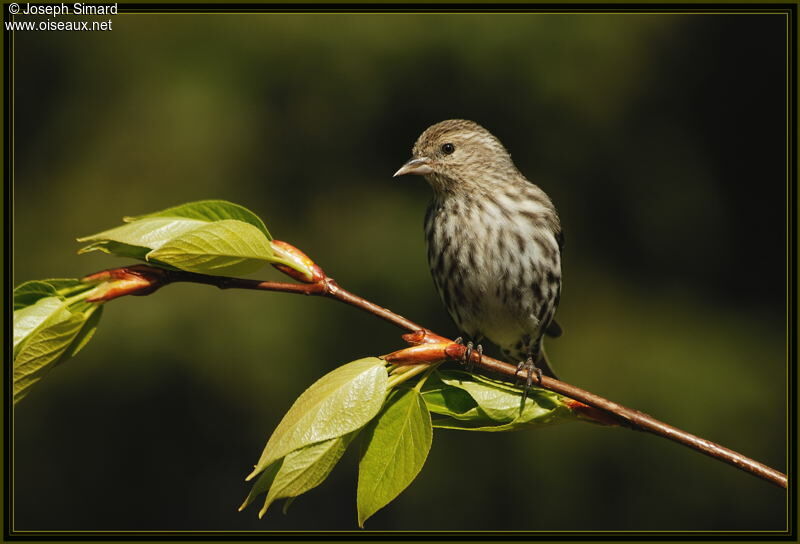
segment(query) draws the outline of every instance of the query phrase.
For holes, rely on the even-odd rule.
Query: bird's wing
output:
[[[552,319],[548,325],[545,330],[545,334],[550,337],[557,338],[563,334],[563,330],[556,320]],[[564,235],[563,230],[559,229],[556,233],[556,240],[558,244],[560,253],[562,252],[565,244],[565,239]]]
[[[563,251],[565,244],[565,237],[563,232],[564,231],[559,229],[555,236],[560,251]]]

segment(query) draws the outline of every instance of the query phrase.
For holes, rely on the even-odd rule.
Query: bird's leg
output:
[[[524,407],[528,393],[532,385],[534,373],[537,377],[537,379],[540,385],[541,383],[543,373],[541,369],[536,366],[534,362],[533,356],[529,356],[526,360],[519,363],[515,375],[524,369],[526,372],[526,379],[525,386],[523,389],[523,394],[520,405]],[[514,382],[518,384],[518,377]]]

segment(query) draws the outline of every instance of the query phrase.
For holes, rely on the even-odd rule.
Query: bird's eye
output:
[[[452,154],[455,150],[455,146],[451,143],[446,143],[442,145],[441,149],[443,153],[448,154]]]

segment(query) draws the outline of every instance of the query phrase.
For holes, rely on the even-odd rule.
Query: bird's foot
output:
[[[536,366],[532,357],[528,357],[525,361],[520,362],[515,373],[516,378],[515,385],[519,380],[518,375],[521,370],[525,370],[526,376],[525,386],[523,390],[523,397],[522,401],[524,405],[528,392],[532,385],[533,381],[533,376],[536,375],[538,383],[541,384],[543,373],[541,369]]]
[[[478,362],[480,363],[483,353],[483,349],[481,344],[476,345],[471,341],[469,341],[465,344],[462,337],[458,337],[453,341],[458,344],[465,345],[466,349],[463,356],[462,361],[466,368],[467,372],[472,372],[475,363],[472,359],[473,350],[478,353]]]

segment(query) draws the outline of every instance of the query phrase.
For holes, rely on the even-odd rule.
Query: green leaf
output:
[[[272,485],[282,465],[285,458],[281,458],[267,466],[260,474],[258,478],[253,485],[250,492],[238,510],[241,511],[254,501],[255,498],[260,494],[268,492]]]
[[[13,344],[15,351],[21,343],[37,330],[43,324],[48,321],[52,324],[69,319],[71,314],[67,309],[66,303],[59,296],[49,296],[38,300],[32,305],[14,311],[13,320]]]
[[[123,256],[138,258],[144,258],[145,250],[154,250],[160,248],[169,241],[183,234],[208,224],[207,222],[186,218],[160,217],[153,217],[140,220],[85,237],[79,238],[78,242],[93,242],[78,252],[83,253],[95,250],[99,250]]]
[[[82,350],[91,339],[96,331],[99,321],[102,316],[103,306],[96,304],[91,304],[90,308],[84,312],[85,321],[81,329],[74,339],[69,348],[62,357],[62,361],[68,358],[74,357],[78,352]]]
[[[439,428],[493,432],[517,430],[527,427],[546,425],[567,421],[574,421],[577,417],[567,406],[560,395],[543,389],[534,387],[530,389],[523,405],[522,391],[506,383],[456,370],[438,371],[438,378],[444,387],[434,385],[432,389],[433,395],[432,400],[436,402],[437,396],[454,395],[446,389],[452,387],[467,393],[476,404],[476,408],[461,412],[440,410],[436,412],[449,418],[437,418],[433,423],[434,427]]]
[[[355,432],[293,451],[285,457],[278,473],[268,493],[259,516],[263,516],[271,503],[278,499],[296,497],[321,484],[327,477],[341,458],[350,443],[357,433]]]
[[[77,239],[81,242],[89,242],[78,253],[97,251],[144,260],[167,267],[171,267],[193,272],[218,275],[241,275],[253,272],[268,263],[281,263],[306,273],[296,262],[275,254],[270,243],[272,238],[262,220],[244,207],[221,200],[207,200],[184,204],[146,215],[125,218],[126,224],[95,234]]]
[[[108,240],[94,242],[80,249],[77,254],[83,254],[95,251],[99,251],[104,253],[122,257],[132,258],[140,260],[146,260],[146,255],[150,250],[149,248],[121,243]]]
[[[67,358],[73,356],[84,347],[94,334],[102,312],[100,305],[86,302],[79,293],[89,293],[96,286],[83,283],[75,279],[51,279],[26,282],[16,288],[14,293],[13,340],[14,402],[21,400],[33,385],[41,379],[45,373]],[[68,301],[62,293],[72,295]]]
[[[148,260],[153,259],[166,263],[180,269],[198,273],[218,275],[241,275],[253,272],[270,262],[274,261],[273,254],[269,241],[262,232],[250,224],[235,220],[224,220],[201,226],[176,237],[147,255]]]
[[[75,340],[80,334],[91,313],[70,312],[64,302],[54,297],[42,299],[29,309],[36,310],[39,319],[45,312],[49,315],[30,331],[15,345],[13,375],[14,403],[19,402],[44,375],[62,361]],[[20,321],[25,321],[31,316],[27,315]],[[16,335],[16,318],[15,314],[15,337]],[[52,301],[58,301],[57,305]]]
[[[270,437],[254,470],[246,479],[250,480],[276,461],[301,448],[350,433],[366,425],[379,411],[385,398],[388,377],[383,361],[375,357],[369,357],[346,364],[325,375],[299,396]]]
[[[423,466],[429,452],[432,440],[431,418],[422,397],[415,389],[400,390],[392,396],[383,411],[365,430],[365,445],[359,466],[357,499],[358,519],[359,526],[363,527],[365,521],[397,496],[412,482]]]
[[[283,498],[292,498],[300,495],[319,485],[325,480],[344,453],[347,447],[358,432],[353,432],[346,435],[301,448],[290,453],[280,461],[273,464],[279,467],[277,473],[267,469],[259,478],[242,506],[240,510],[248,505],[258,493],[253,493],[258,489],[259,494],[264,487],[264,483],[259,484],[264,477],[269,480],[268,490],[264,505],[259,513],[259,518],[263,516],[274,501]]]
[[[518,417],[522,410],[522,391],[509,391],[503,388],[482,383],[470,376],[455,379],[446,377],[441,378],[443,382],[463,390],[469,394],[483,412],[492,420],[503,423],[512,421]],[[529,397],[526,401],[526,405],[535,404],[536,395],[530,395],[534,391],[529,391]]]
[[[263,232],[270,241],[272,238],[263,221],[251,211],[237,204],[222,200],[202,200],[179,205],[161,211],[134,217],[126,217],[122,220],[128,223],[154,217],[180,217],[200,220],[206,222],[212,222],[229,219],[236,220],[251,224]]]
[[[51,279],[37,280],[47,283],[56,289],[60,294],[71,293],[78,291],[86,290],[92,287],[92,285],[84,283],[82,280],[74,278],[49,278]]]
[[[469,420],[485,416],[476,403],[468,393],[460,388],[445,384],[439,377],[439,372],[434,372],[425,383],[422,393],[423,398],[429,411],[433,413],[448,416],[457,419],[465,419]]]
[[[29,281],[21,284],[14,289],[14,311],[32,305],[38,300],[42,298],[56,296],[61,296],[61,292],[68,291],[90,290],[93,286],[84,283],[77,279],[48,279],[46,280],[39,280]]]
[[[500,424],[494,423],[487,425],[482,425],[473,421],[466,421],[444,418],[437,418],[432,421],[432,426],[438,429],[459,430],[485,432],[504,432],[518,430],[522,428],[522,424],[514,423]]]

